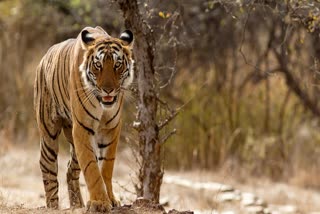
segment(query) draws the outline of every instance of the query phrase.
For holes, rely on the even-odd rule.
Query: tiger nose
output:
[[[108,89],[103,89],[106,93],[111,94],[109,93],[113,92],[114,89],[112,88],[106,88]]]

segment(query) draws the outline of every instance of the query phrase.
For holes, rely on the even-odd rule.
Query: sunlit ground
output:
[[[285,213],[294,213],[300,211],[303,213],[308,213],[312,211],[320,211],[320,194],[314,190],[295,187],[280,183],[273,183],[267,180],[263,180],[249,177],[244,181],[238,182],[237,175],[232,173],[227,169],[223,169],[218,172],[202,171],[181,172],[171,171],[166,171],[161,192],[161,203],[164,203],[166,210],[173,208],[180,210],[193,210],[197,213],[210,213],[228,211],[234,211],[234,213],[244,209],[244,200],[249,200],[251,196],[274,209],[287,208],[290,212],[282,212]],[[38,166],[39,152],[35,146],[26,148],[17,146],[11,146],[1,149],[0,163],[1,167],[0,182],[0,203],[1,207],[12,207],[37,208],[45,206],[45,200],[40,171]],[[114,186],[116,195],[121,199],[122,204],[129,204],[136,199],[134,192],[133,183],[136,182],[135,169],[136,169],[130,149],[126,149],[119,152],[116,163],[114,179]],[[59,176],[60,188],[59,192],[61,209],[69,208],[65,175],[68,158],[67,152],[60,152],[59,157]],[[83,178],[81,177],[82,194],[86,202],[88,195]]]

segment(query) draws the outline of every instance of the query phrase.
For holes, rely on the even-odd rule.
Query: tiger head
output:
[[[119,38],[114,38],[110,36],[100,27],[92,28],[87,27],[80,32],[81,46],[84,51],[84,55],[82,63],[79,68],[80,68],[81,75],[85,85],[84,87],[92,94],[97,97],[103,108],[107,108],[113,106],[118,100],[119,94],[121,93],[129,87],[133,80],[133,64],[132,53],[133,35],[130,30],[126,30],[121,34]]]

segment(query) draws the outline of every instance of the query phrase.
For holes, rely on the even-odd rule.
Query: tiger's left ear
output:
[[[121,33],[120,38],[124,43],[125,45],[130,47],[130,49],[133,45],[133,39],[134,41],[133,33],[129,30],[125,30],[125,31]]]

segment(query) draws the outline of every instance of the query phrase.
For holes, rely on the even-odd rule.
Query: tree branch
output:
[[[179,110],[176,110],[172,112],[164,121],[160,122],[160,124],[158,126],[159,130],[163,129],[166,125],[170,122],[179,114]]]
[[[317,104],[310,98],[309,94],[302,90],[302,89],[290,70],[289,71],[287,59],[285,52],[286,51],[282,48],[281,52],[280,53],[274,49],[274,51],[282,72],[285,76],[287,85],[296,95],[302,102],[306,108],[307,107],[315,116],[320,117],[320,110]]]
[[[175,134],[176,134],[177,130],[175,129],[174,129],[166,135],[160,140],[160,144],[162,144],[166,142],[169,138]]]

